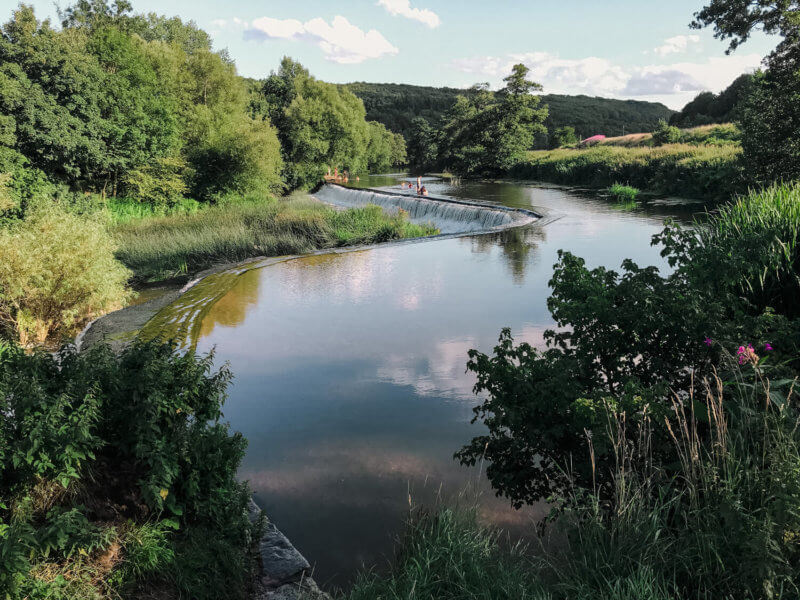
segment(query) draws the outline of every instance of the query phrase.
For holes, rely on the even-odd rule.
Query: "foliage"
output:
[[[345,597],[351,600],[422,600],[445,598],[474,599],[547,598],[544,594],[537,593],[530,569],[531,564],[522,547],[515,547],[508,551],[502,549],[498,533],[480,525],[475,510],[442,508],[430,515],[421,510],[412,514],[406,533],[400,544],[394,566],[388,577],[375,573],[362,574]]]
[[[381,123],[369,121],[369,140],[367,146],[367,166],[369,171],[375,173],[385,171],[394,166],[404,165],[406,161],[406,148],[405,141],[401,134],[394,134],[387,130]]]
[[[725,123],[738,120],[740,116],[742,104],[750,93],[753,83],[754,75],[746,73],[736,78],[727,88],[718,94],[706,91],[700,93],[679,112],[672,115],[669,119],[669,124],[683,128],[692,127],[715,123]]]
[[[230,193],[241,194],[248,192],[273,193],[282,189],[280,145],[274,128],[267,121],[251,121],[248,117],[233,123],[224,123],[214,128],[214,132],[191,153],[195,171],[192,181],[194,195],[201,200],[217,199],[222,195]]]
[[[0,553],[9,560],[0,561],[0,581],[9,597],[116,597],[123,591],[154,585],[196,598],[217,598],[222,588],[228,597],[242,597],[247,585],[248,550],[260,526],[249,522],[246,510],[250,497],[246,484],[237,481],[235,474],[246,447],[243,438],[219,422],[230,371],[211,372],[212,357],[178,353],[171,344],[137,342],[117,355],[103,346],[79,355],[70,346],[53,355],[42,352],[26,353],[19,346],[5,346],[0,356],[0,401],[5,418],[0,429]],[[214,574],[198,586],[197,568]]]
[[[744,174],[740,164],[741,150],[735,145],[707,146],[694,146],[686,144],[675,144],[656,148],[644,147],[629,148],[611,145],[598,145],[584,149],[566,149],[530,152],[527,158],[513,167],[508,174],[512,177],[522,179],[533,179],[558,183],[591,185],[598,187],[608,187],[621,180],[637,188],[676,194],[686,197],[717,199],[729,198],[733,193],[745,190]]]
[[[601,267],[589,270],[582,259],[562,251],[550,285],[554,291],[547,304],[559,329],[544,333],[548,349],[541,352],[524,343],[515,346],[509,330],[504,330],[492,356],[472,350],[467,368],[477,374],[476,392],[485,394],[483,402],[475,408],[475,418],[488,425],[488,434],[479,436],[457,454],[465,464],[488,460],[487,473],[495,488],[517,504],[539,500],[572,485],[605,493],[610,460],[617,456],[602,438],[605,411],[625,412],[632,426],[648,415],[660,421],[669,407],[669,389],[693,390],[691,378],[698,382],[719,359],[709,341],[747,339],[762,344],[778,338],[787,369],[797,369],[797,311],[792,299],[797,296],[797,188],[775,188],[742,200],[688,230],[670,224],[655,239],[674,271],[663,277],[655,267],[641,268],[626,259],[621,275]],[[572,461],[589,433],[593,441],[595,465]],[[669,449],[663,436],[653,438],[650,453],[667,469]]]
[[[251,107],[263,112],[263,117],[271,120],[277,128],[284,158],[286,183],[291,189],[312,186],[322,180],[323,175],[330,169],[348,170],[354,174],[366,171],[370,160],[376,165],[386,161],[400,160],[401,151],[393,149],[385,159],[380,154],[384,151],[376,146],[385,143],[371,136],[382,138],[384,134],[366,122],[363,103],[347,89],[319,81],[310,75],[306,68],[285,56],[279,70],[263,81],[257,100],[251,102]],[[372,155],[369,150],[370,141],[374,141]]]
[[[574,145],[578,143],[579,139],[575,131],[575,128],[571,126],[565,126],[557,129],[553,132],[550,143],[551,148],[557,148]]]
[[[412,173],[418,174],[433,170],[436,168],[438,157],[438,145],[436,132],[424,118],[419,117],[412,120],[408,141],[408,165]]]
[[[523,158],[526,151],[533,146],[535,135],[545,130],[542,124],[547,115],[547,107],[540,108],[540,99],[531,92],[541,90],[540,85],[526,79],[530,69],[521,64],[513,66],[511,74],[504,79],[506,86],[495,94],[485,89],[481,89],[470,97],[461,95],[447,114],[438,135],[439,160],[443,168],[457,175],[474,176],[492,176],[502,174]]]
[[[782,39],[766,59],[766,73],[756,73],[740,112],[743,135],[743,156],[751,178],[758,183],[793,180],[800,176],[800,142],[797,135],[800,129],[800,24],[797,18],[798,4],[795,0],[778,3],[760,0],[743,4],[729,0],[711,0],[708,5],[695,15],[694,28],[713,26],[716,38],[729,40],[729,53],[747,40],[755,29],[780,35]]]
[[[246,87],[224,52],[212,53],[210,38],[193,24],[151,15],[132,15],[130,3],[82,0],[62,11],[62,30],[55,30],[47,20],[38,22],[31,7],[21,5],[0,33],[0,151],[12,150],[25,158],[25,168],[38,169],[54,182],[66,184],[71,188],[115,196],[122,193],[142,202],[160,206],[173,206],[190,188],[203,201],[218,193],[237,192],[249,186],[280,187],[281,163],[277,140],[268,122],[250,120]],[[208,178],[225,174],[211,184]]]
[[[83,323],[125,301],[127,297],[125,286],[130,272],[114,259],[115,245],[103,223],[72,215],[55,208],[40,211],[8,230],[0,231],[0,321],[7,334],[18,338],[22,344],[42,343],[56,336],[73,331]]]
[[[651,131],[660,119],[669,119],[674,112],[662,104],[642,101],[612,99],[579,95],[572,96],[552,94],[542,94],[541,103],[550,109],[544,124],[550,132],[566,126],[571,126],[584,138],[595,134],[618,135],[626,131]],[[414,123],[415,119],[422,118],[434,127],[439,126],[445,114],[454,104],[458,96],[465,95],[471,97],[477,91],[451,88],[441,88],[400,84],[364,83],[347,83],[347,88],[364,101],[368,120],[380,121],[391,131],[401,133],[408,141],[417,127]],[[546,136],[539,136],[535,147],[548,147]]]
[[[234,262],[257,256],[268,256],[299,253],[347,244],[370,243],[406,237],[416,237],[438,233],[433,227],[411,225],[403,215],[390,216],[377,207],[368,207],[338,211],[313,200],[296,197],[280,200],[255,195],[246,201],[212,207],[196,213],[177,213],[167,217],[121,223],[115,230],[120,246],[117,257],[141,279],[160,279],[178,274],[198,271],[217,262]]]
[[[666,144],[674,144],[680,141],[681,134],[680,130],[676,127],[668,124],[665,120],[660,120],[657,127],[653,132],[652,139],[656,146],[660,146]]]
[[[618,202],[625,203],[630,203],[635,202],[640,192],[637,188],[630,186],[617,183],[609,187],[608,190],[609,194]]]
[[[753,192],[719,208],[706,227],[691,230],[674,227],[659,236],[671,258],[671,264],[692,279],[713,287],[715,295],[746,301],[750,313],[759,314],[769,309],[791,318],[800,318],[800,307],[797,302],[800,292],[800,182],[773,186],[757,192]]]

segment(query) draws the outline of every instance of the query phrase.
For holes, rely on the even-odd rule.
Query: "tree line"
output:
[[[314,79],[302,66],[286,58],[277,73],[259,82],[237,76],[235,65],[225,50],[214,52],[209,35],[193,23],[152,14],[135,14],[128,1],[81,0],[59,12],[59,25],[37,18],[32,7],[22,3],[0,29],[0,217],[23,216],[27,205],[38,198],[67,197],[76,202],[87,194],[129,197],[145,203],[173,205],[186,195],[205,202],[253,189],[275,192],[314,184],[328,168],[339,167],[356,173],[404,162],[404,142],[379,123],[367,123],[362,102],[350,92]]]
[[[578,95],[540,94],[541,102],[549,106],[549,113],[544,123],[549,133],[566,126],[572,126],[579,136],[586,137],[597,134],[613,135],[652,130],[660,119],[670,119],[674,111],[659,103],[630,100],[622,100]],[[473,89],[442,88],[404,84],[374,83],[357,82],[343,85],[364,101],[368,119],[381,122],[391,131],[400,133],[408,140],[414,129],[414,120],[420,116],[435,128],[459,96],[471,97],[477,92]],[[543,133],[536,137],[535,147],[548,147],[552,142],[552,134]]]

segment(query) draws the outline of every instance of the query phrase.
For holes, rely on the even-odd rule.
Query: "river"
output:
[[[482,428],[469,423],[477,400],[472,393],[473,377],[464,371],[469,348],[490,352],[502,327],[510,327],[516,339],[541,345],[542,333],[553,324],[546,307],[548,284],[560,248],[586,258],[589,265],[618,268],[623,258],[666,267],[649,238],[660,229],[666,216],[686,221],[703,206],[668,199],[648,202],[632,212],[618,209],[610,200],[564,188],[508,183],[468,183],[453,186],[445,179],[426,178],[425,184],[432,193],[529,209],[546,216],[541,223],[502,232],[384,246],[361,251],[318,255],[277,263],[236,276],[192,330],[192,341],[201,352],[216,348],[217,362],[229,361],[235,376],[224,412],[227,420],[250,441],[239,475],[250,482],[260,505],[315,567],[314,577],[324,586],[346,586],[359,566],[386,566],[411,502],[430,505],[439,499],[450,500],[470,484],[469,502],[478,493],[481,517],[523,536],[545,509],[539,505],[518,512],[492,494],[478,469],[461,468],[451,456]],[[361,187],[397,187],[398,175],[362,179]]]

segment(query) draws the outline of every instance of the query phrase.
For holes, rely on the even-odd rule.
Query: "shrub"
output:
[[[475,408],[475,419],[487,424],[489,434],[477,437],[456,455],[467,464],[488,460],[487,474],[495,487],[517,504],[539,500],[569,484],[587,487],[594,481],[603,491],[615,452],[602,441],[595,444],[596,469],[577,462],[566,480],[566,471],[589,431],[594,440],[603,440],[605,406],[626,412],[631,420],[642,419],[645,405],[651,416],[661,419],[669,406],[669,389],[692,390],[691,376],[698,380],[718,362],[718,352],[704,343],[704,338],[733,341],[742,338],[761,343],[780,338],[779,352],[785,374],[790,377],[798,366],[797,253],[797,191],[786,187],[768,189],[722,209],[719,215],[685,230],[670,224],[653,241],[664,245],[662,254],[676,270],[663,277],[655,267],[641,268],[626,259],[621,274],[603,268],[587,269],[582,259],[562,252],[550,284],[554,291],[547,304],[560,330],[544,332],[548,349],[541,352],[526,344],[515,345],[509,330],[504,330],[492,357],[472,349],[468,369],[477,374],[476,392],[486,392],[485,400]],[[671,452],[666,438],[651,447],[656,459]]]
[[[0,583],[26,597],[118,597],[122,590],[154,584],[191,598],[242,597],[246,589],[250,547],[259,534],[261,524],[251,524],[247,516],[250,489],[235,476],[246,445],[240,434],[233,434],[219,421],[230,375],[226,367],[212,373],[212,356],[199,357],[190,352],[181,354],[171,344],[136,342],[117,356],[107,347],[95,347],[81,355],[68,346],[55,355],[39,351],[27,355],[20,346],[6,344],[0,352],[0,412],[7,417],[0,421],[0,559]],[[128,559],[118,560],[122,550]]]
[[[103,224],[95,220],[74,216],[54,207],[37,212],[8,230],[0,232],[0,323],[10,335],[17,337],[23,345],[43,343],[57,335],[69,333],[91,318],[123,304],[129,296],[125,284],[130,274],[114,257],[115,245]]]
[[[677,143],[681,137],[681,133],[680,129],[674,126],[670,126],[663,118],[659,123],[657,127],[653,132],[653,141],[658,146]]]

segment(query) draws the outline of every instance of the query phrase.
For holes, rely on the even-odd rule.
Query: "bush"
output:
[[[659,123],[657,127],[653,132],[653,141],[658,146],[677,143],[681,137],[681,133],[680,129],[674,126],[670,126],[663,118]]]
[[[446,598],[493,600],[517,598],[546,598],[533,580],[532,565],[521,547],[515,547],[509,552],[501,548],[501,541],[497,532],[480,525],[475,510],[456,510],[444,508],[432,514],[419,513],[410,520],[407,532],[399,548],[396,563],[388,577],[375,574],[365,574],[358,579],[346,597],[350,600],[422,600]]]
[[[594,445],[596,468],[572,460],[590,433],[595,441],[603,439],[606,406],[627,414],[632,421],[643,418],[645,405],[653,418],[661,419],[669,407],[669,389],[692,390],[693,382],[709,374],[720,357],[703,340],[774,342],[786,376],[792,376],[798,365],[797,287],[797,191],[787,187],[767,189],[720,210],[720,214],[687,230],[671,225],[653,238],[664,245],[662,254],[676,270],[663,277],[655,267],[641,268],[626,259],[621,274],[603,268],[587,269],[582,259],[562,252],[550,284],[554,291],[547,304],[560,330],[544,332],[548,350],[540,352],[526,344],[515,345],[509,330],[504,330],[492,357],[472,349],[468,369],[477,374],[476,392],[486,392],[486,399],[475,409],[475,419],[486,422],[489,434],[475,438],[456,455],[467,464],[488,460],[487,474],[495,487],[517,504],[537,501],[570,484],[588,488],[594,481],[603,491],[615,452],[601,440]],[[665,438],[655,441],[651,450],[656,460],[672,452]]]
[[[67,346],[55,355],[42,352],[27,354],[19,346],[5,345],[0,353],[0,411],[7,417],[0,422],[0,558],[0,584],[26,597],[118,597],[120,591],[154,585],[194,598],[242,597],[247,586],[249,550],[261,527],[248,521],[249,488],[235,477],[247,444],[240,434],[231,434],[219,420],[231,373],[225,368],[212,373],[212,355],[179,354],[171,344],[135,342],[118,356],[106,347],[95,347],[82,355]],[[199,578],[197,569],[210,575]]]
[[[8,230],[0,231],[0,323],[8,335],[16,337],[24,345],[44,343],[56,336],[71,333],[88,320],[111,309],[119,307],[127,300],[129,294],[125,286],[130,274],[114,257],[115,244],[102,223],[88,218],[80,218],[53,207],[37,212]]]

